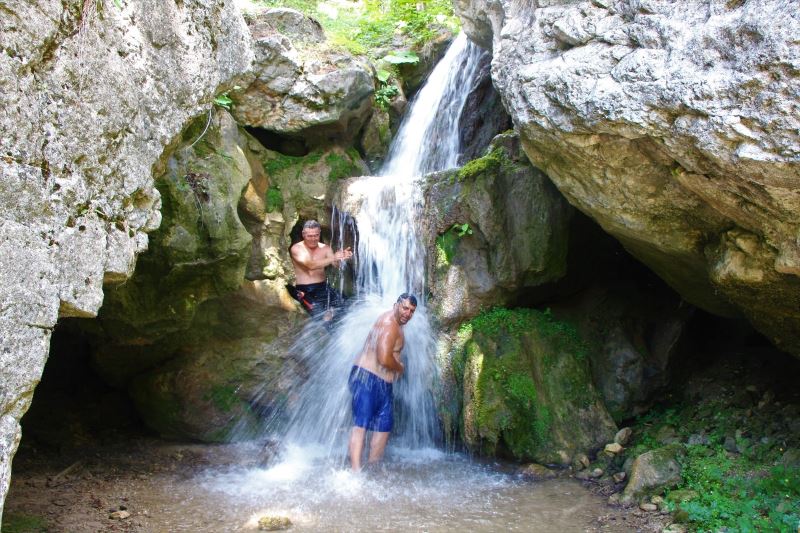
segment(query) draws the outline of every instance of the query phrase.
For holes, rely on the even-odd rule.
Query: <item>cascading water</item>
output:
[[[292,408],[294,414],[284,441],[292,443],[317,443],[331,456],[343,454],[349,426],[349,393],[346,386],[346,377],[377,316],[391,307],[397,297],[406,291],[417,295],[419,303],[415,316],[405,327],[405,376],[395,384],[396,422],[392,437],[392,445],[416,449],[434,446],[437,438],[436,415],[431,393],[435,373],[434,356],[435,346],[424,298],[424,254],[416,233],[422,198],[415,179],[427,173],[455,166],[459,155],[458,119],[478,71],[481,50],[460,35],[455,40],[414,100],[397,136],[380,176],[360,179],[350,186],[348,195],[357,200],[348,215],[358,220],[357,280],[356,295],[347,313],[329,336],[312,324],[299,337],[295,347],[309,370],[310,377]],[[343,217],[334,228],[344,228]]]
[[[458,454],[447,454],[436,448],[437,426],[432,394],[436,372],[434,361],[435,346],[424,298],[424,255],[416,233],[422,198],[415,179],[427,173],[456,166],[459,154],[458,119],[483,53],[460,35],[417,95],[399,131],[380,176],[359,179],[350,185],[345,208],[350,216],[334,217],[334,236],[342,240],[354,218],[357,222],[356,294],[347,311],[330,332],[316,321],[310,321],[292,349],[308,372],[308,380],[287,400],[288,422],[271,424],[272,435],[284,446],[278,460],[263,468],[209,472],[198,486],[224,498],[227,516],[253,513],[245,529],[255,529],[258,516],[263,514],[289,516],[298,531],[386,531],[413,530],[528,531],[583,530],[598,513],[599,502],[573,492],[576,486],[565,481],[534,491],[522,480],[475,463]],[[420,301],[415,315],[405,327],[404,376],[395,385],[395,425],[381,470],[361,475],[350,473],[346,460],[347,439],[350,431],[350,396],[346,382],[353,361],[378,315],[391,307],[399,293],[414,292]],[[230,518],[208,512],[207,531],[223,530]]]

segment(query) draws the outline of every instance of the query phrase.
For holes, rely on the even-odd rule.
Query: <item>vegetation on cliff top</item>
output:
[[[415,46],[422,46],[437,35],[436,29],[445,27],[454,32],[459,28],[459,19],[454,16],[451,3],[447,0],[392,0],[388,1],[368,0],[361,2],[319,2],[312,0],[250,0],[253,5],[272,7],[283,7],[295,9],[318,20],[322,25],[330,41],[358,55],[381,55],[373,59],[379,59],[391,49],[395,48],[395,38],[399,36]]]

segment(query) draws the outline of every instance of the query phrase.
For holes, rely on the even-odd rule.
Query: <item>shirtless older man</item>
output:
[[[412,318],[417,306],[417,298],[405,292],[397,300],[392,309],[380,315],[371,330],[361,352],[357,357],[350,374],[349,385],[352,396],[352,408],[354,424],[349,441],[349,452],[352,470],[357,471],[361,469],[362,453],[367,430],[372,431],[368,463],[376,463],[382,458],[393,424],[393,404],[392,383],[404,373],[404,365],[401,361],[401,352],[404,346],[403,326]]]
[[[341,293],[328,286],[326,278],[325,268],[330,265],[339,265],[341,261],[352,259],[353,252],[348,248],[334,252],[330,246],[320,242],[321,230],[320,224],[314,220],[309,220],[304,223],[302,231],[302,241],[296,243],[290,248],[290,253],[295,272],[295,286],[286,285],[292,294],[303,306],[310,315],[316,316],[332,308],[339,307],[343,304]],[[329,321],[330,316],[324,318]]]

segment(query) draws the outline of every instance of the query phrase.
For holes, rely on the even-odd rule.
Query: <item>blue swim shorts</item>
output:
[[[371,431],[384,432],[390,432],[393,426],[393,404],[392,383],[388,382],[371,372],[361,367],[353,365],[348,383],[352,396],[352,410],[354,426],[362,427]]]

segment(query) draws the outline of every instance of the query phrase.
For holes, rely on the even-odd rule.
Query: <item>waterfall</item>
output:
[[[393,143],[380,176],[362,178],[352,183],[347,192],[353,204],[344,207],[348,213],[334,219],[334,237],[342,238],[343,230],[354,218],[357,222],[356,292],[347,312],[330,333],[312,320],[295,343],[294,349],[308,369],[309,378],[290,405],[292,414],[284,442],[301,446],[317,445],[321,455],[340,457],[345,450],[350,427],[350,396],[346,382],[351,367],[378,315],[389,309],[401,293],[410,292],[417,296],[419,303],[416,313],[404,329],[405,343],[403,354],[406,372],[395,384],[395,425],[389,447],[428,448],[435,446],[438,438],[438,426],[432,392],[436,376],[435,345],[424,294],[424,254],[417,231],[423,201],[417,179],[427,173],[456,166],[459,154],[458,122],[462,108],[477,75],[481,51],[461,34],[455,40],[414,99]]]

